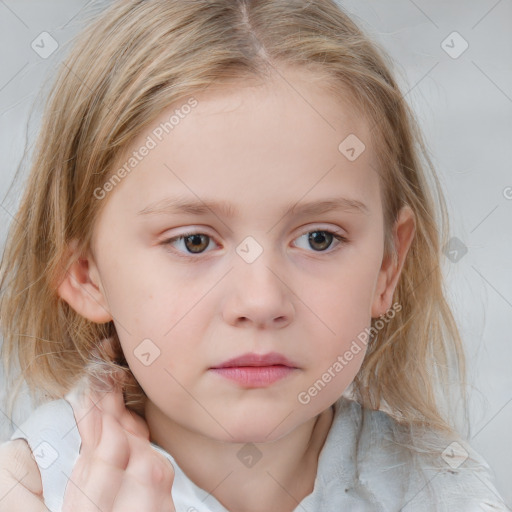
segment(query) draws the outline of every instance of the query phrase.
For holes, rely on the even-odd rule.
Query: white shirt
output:
[[[337,512],[341,511],[360,512],[394,511],[411,512],[456,512],[509,511],[492,482],[491,470],[483,458],[461,439],[447,448],[446,455],[442,457],[416,453],[403,445],[412,441],[406,430],[385,412],[365,409],[356,402],[342,396],[334,405],[335,412],[332,425],[319,456],[317,472],[313,492],[296,505],[294,512]],[[67,482],[79,453],[81,441],[71,405],[63,399],[43,404],[16,431],[10,439],[23,438],[28,441],[40,470],[45,503],[51,512],[60,512]],[[185,475],[171,455],[156,445],[151,446],[170,460],[175,470],[172,496],[177,512],[229,512],[215,497],[197,486]],[[428,442],[429,436],[427,432],[421,439]]]

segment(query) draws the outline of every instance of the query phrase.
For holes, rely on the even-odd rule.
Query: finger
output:
[[[43,490],[40,472],[28,442],[24,439],[18,439],[6,442],[0,445],[0,475],[4,481],[20,482],[32,493],[36,495],[42,496]],[[5,495],[8,489],[5,489]]]
[[[172,488],[175,473],[174,468],[169,460],[152,448],[149,442],[132,435],[128,434],[127,439],[130,446],[130,458],[126,470],[126,474],[131,478],[137,479],[141,483],[150,487],[168,490]]]
[[[131,448],[131,457],[120,489],[115,502],[114,511],[127,511],[150,510],[154,512],[171,512],[175,510],[171,494],[174,477],[174,469],[168,460],[150,447],[149,443],[134,436],[128,436]]]
[[[102,413],[102,434],[100,442],[92,454],[93,458],[102,460],[112,466],[121,470],[125,470],[129,462],[131,449],[127,434],[115,417],[107,413]]]
[[[84,450],[92,451],[97,445],[101,437],[101,415],[99,409],[96,407],[95,402],[88,391],[76,389],[66,395],[66,399],[72,408],[78,430],[81,440],[81,444],[80,453]]]
[[[115,417],[126,431],[143,438],[149,440],[150,436],[149,429],[144,419],[134,412],[127,409],[124,401],[124,397],[120,389],[113,389],[99,398],[97,405],[100,410],[108,413]]]
[[[127,435],[115,418],[108,414],[95,411],[94,414],[99,414],[102,423],[101,430],[101,438],[96,447],[92,450],[85,449],[79,456],[69,482],[64,501],[66,510],[73,511],[79,510],[84,512],[101,510],[110,511],[123,480],[125,471],[130,457],[130,447],[127,439]]]
[[[148,441],[150,440],[150,435],[149,428],[146,422],[143,418],[133,411],[126,409],[120,420],[122,427],[127,431],[134,435],[144,439]]]
[[[108,391],[102,392],[92,389],[85,384],[81,389],[67,395],[68,400],[72,406],[80,436],[82,441],[82,449],[86,451],[91,451],[95,449],[100,441],[102,433],[102,423],[101,418],[103,413],[106,412],[118,418],[121,423],[123,417],[128,414],[124,405],[124,399],[121,391],[114,388]],[[135,429],[135,424],[131,428]]]
[[[89,413],[93,407],[109,413],[116,417],[125,430],[149,440],[150,436],[149,430],[144,419],[134,412],[127,409],[125,403],[122,388],[122,383],[124,380],[124,375],[114,375],[109,373],[105,373],[100,376],[96,372],[92,372],[81,380],[74,390],[67,395],[68,401],[72,404],[78,424]],[[113,350],[111,346],[112,340],[106,339],[100,345],[108,351]]]
[[[64,498],[62,512],[97,512],[100,510],[106,512],[111,512],[115,498],[121,486],[123,478],[123,471],[113,467],[102,460],[85,460],[77,472],[72,474],[69,480]]]
[[[49,511],[44,504],[42,497],[36,495],[31,492],[23,485],[23,481],[18,481],[14,479],[8,481],[3,475],[0,479],[0,512],[49,512]]]
[[[20,439],[0,445],[0,512],[49,512],[43,503],[42,494],[43,490],[39,470],[35,461],[32,457],[30,448],[25,440]]]
[[[126,410],[123,394],[121,388],[112,383],[110,388],[101,390],[102,391],[91,389],[91,396],[96,403],[96,406],[101,410],[109,413],[116,417],[120,417]]]
[[[127,433],[112,416],[104,413],[102,419],[103,424],[101,441],[93,452],[82,454],[78,461],[70,481],[70,491],[66,495],[64,512],[78,510],[85,512],[99,509],[107,511],[118,510],[125,512],[132,510],[174,511],[171,493],[174,471],[170,462],[154,450],[146,439]]]

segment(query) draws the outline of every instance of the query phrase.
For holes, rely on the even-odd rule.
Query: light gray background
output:
[[[486,458],[495,474],[497,487],[508,504],[512,505],[512,374],[510,367],[512,360],[512,156],[512,0],[434,0],[350,0],[341,2],[356,21],[389,51],[396,62],[405,96],[417,112],[450,206],[451,234],[462,242],[468,251],[456,264],[448,258],[443,262],[449,296],[466,344],[470,365],[472,446]],[[0,0],[0,147],[1,157],[0,188],[0,233],[3,240],[18,198],[18,188],[5,196],[24,148],[29,110],[41,88],[42,81],[62,58],[65,43],[80,27],[81,17],[90,7],[101,3],[81,0]],[[60,43],[57,52],[43,60],[30,45],[44,30]],[[28,135],[30,143],[38,121],[36,116]],[[8,426],[4,420],[0,433],[4,438],[8,433]],[[465,40],[469,46],[459,57],[453,58],[463,47]]]

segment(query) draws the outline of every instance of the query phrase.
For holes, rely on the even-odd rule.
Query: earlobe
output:
[[[394,229],[395,256],[391,255],[383,259],[374,296],[371,314],[372,318],[376,318],[386,313],[392,306],[393,295],[401,273],[405,259],[414,238],[415,230],[415,216],[412,210],[409,206],[404,206],[400,211]]]
[[[95,323],[105,323],[112,320],[105,297],[99,285],[99,276],[95,269],[95,264],[91,257],[87,258],[79,257],[74,248],[77,244],[71,244],[69,261],[70,263],[57,289],[59,296],[71,306],[77,313]]]

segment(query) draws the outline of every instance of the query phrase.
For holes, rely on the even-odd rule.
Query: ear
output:
[[[77,313],[95,323],[106,323],[112,319],[101,283],[98,270],[93,258],[91,251],[84,257],[78,253],[76,239],[69,246],[69,253],[67,259],[68,266],[61,282],[57,289],[59,296],[69,304]]]
[[[415,217],[413,212],[409,206],[404,206],[400,211],[394,226],[393,232],[396,254],[387,256],[383,260],[378,279],[373,301],[371,314],[372,318],[376,318],[384,314],[391,308],[393,296],[407,254],[411,245],[415,232]]]

